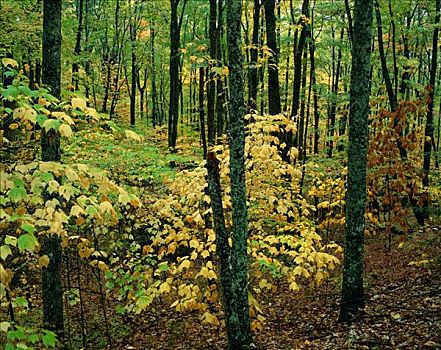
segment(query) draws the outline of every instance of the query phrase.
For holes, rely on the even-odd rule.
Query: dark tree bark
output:
[[[158,107],[156,81],[156,76],[155,53],[155,35],[154,22],[152,21],[150,32],[150,38],[151,60],[151,90],[152,112],[152,117],[151,115],[153,127],[158,126]]]
[[[203,149],[203,157],[206,158],[207,154],[207,147],[206,130],[205,123],[204,102],[204,72],[205,68],[201,67],[199,69],[199,113],[200,129],[200,133],[201,141]]]
[[[300,36],[298,39],[298,30],[296,30],[294,37],[294,43],[293,47],[294,53],[294,68],[293,91],[293,97],[291,113],[291,119],[296,121],[298,118],[298,114],[300,103],[301,77],[302,77],[302,58],[307,36],[308,36],[310,31],[309,24],[302,18],[307,18],[309,15],[309,0],[303,0],[302,5],[302,14],[297,24],[301,26]],[[288,153],[296,139],[291,131],[283,135],[282,139],[287,146],[282,150],[281,158],[288,163],[290,160]],[[294,16],[292,0],[290,2],[291,14],[292,20]]]
[[[228,349],[233,350],[249,349],[252,339],[250,325],[248,295],[248,272],[249,266],[247,250],[247,214],[244,159],[245,137],[244,122],[243,67],[241,28],[242,1],[227,0],[227,33],[230,98],[230,170],[232,213],[232,237],[231,258],[227,267],[223,267],[220,269],[230,269],[230,281],[222,284],[223,299],[228,340]],[[229,249],[228,245],[224,249]]]
[[[215,125],[216,127],[215,118],[215,104],[216,86],[215,75],[211,68],[216,67],[217,51],[217,0],[210,0],[209,32],[209,47],[210,61],[208,67],[209,70],[207,86],[207,128],[208,144],[213,146],[215,139]]]
[[[299,108],[300,102],[301,71],[302,69],[302,58],[307,36],[308,36],[309,26],[301,17],[298,22],[302,29],[301,28],[300,37],[297,43],[295,39],[294,56],[294,70],[293,93],[293,100],[291,114],[291,118],[293,119],[297,116]],[[303,0],[302,7],[302,16],[309,17],[309,0]]]
[[[422,214],[425,221],[429,216],[429,196],[427,192],[430,183],[429,178],[431,158],[431,152],[432,144],[434,141],[434,134],[433,115],[435,91],[438,51],[438,41],[441,5],[441,0],[436,0],[435,21],[432,44],[432,52],[430,74],[428,104],[428,109],[426,118],[425,135],[424,147],[423,164],[423,185],[426,190],[426,192],[423,197],[423,201]]]
[[[48,266],[42,270],[43,319],[43,326],[47,329],[61,332],[63,329],[63,298],[61,278],[61,247],[59,237],[55,235],[47,235],[43,240],[42,249],[42,253],[50,257],[50,261]],[[60,98],[61,84],[61,22],[62,0],[44,0],[43,9],[43,40],[42,47],[43,51],[42,78],[43,84],[48,85],[51,89],[52,93],[55,97]],[[60,140],[59,133],[52,129],[47,132],[43,129],[41,138],[42,156],[42,161],[61,161]]]
[[[143,79],[142,84],[141,81],[141,71],[139,68],[137,71],[136,77],[137,81],[137,85],[140,95],[140,113],[141,119],[144,115],[146,117],[146,121],[148,121],[147,105],[145,100],[147,85],[148,75],[147,77],[148,72],[147,68],[144,68]]]
[[[253,26],[251,46],[250,53],[250,66],[248,70],[248,88],[249,92],[248,101],[248,112],[253,110],[257,110],[257,104],[258,82],[258,73],[259,69],[257,68],[259,39],[259,31],[260,13],[261,5],[260,0],[254,0],[253,19]]]
[[[171,6],[170,33],[170,65],[169,69],[170,83],[169,112],[168,123],[168,147],[175,150],[177,138],[177,131],[179,115],[179,103],[180,89],[181,87],[179,74],[180,58],[180,30],[187,0],[183,0],[183,3],[180,17],[178,17],[178,7],[180,0],[170,0]]]
[[[334,138],[336,119],[337,101],[339,85],[341,67],[342,51],[341,45],[338,49],[337,58],[337,63],[335,73],[334,80],[332,84],[332,100],[329,117],[328,138],[329,138],[328,149],[328,157],[332,159],[333,149],[334,147],[333,136]],[[344,28],[342,28],[340,36],[340,44],[342,44],[344,36]]]
[[[381,63],[383,79],[384,79],[389,100],[390,106],[390,111],[394,111],[398,108],[397,98],[394,92],[393,86],[391,81],[387,67],[386,57],[384,49],[383,36],[382,23],[381,14],[379,6],[378,1],[375,1],[375,10],[377,25],[378,45]]]
[[[349,4],[349,0],[344,0],[345,2],[345,8],[348,24],[348,33],[351,44],[352,43],[353,33],[353,23],[351,10]]]
[[[79,85],[79,81],[78,76],[80,64],[79,63],[81,52],[81,40],[83,29],[83,0],[77,0],[77,10],[78,24],[76,36],[76,41],[74,51],[74,62],[72,66],[72,84],[77,92]]]
[[[271,51],[271,55],[268,60],[268,97],[269,115],[275,115],[281,113],[280,93],[279,78],[278,61],[279,51],[277,45],[276,27],[275,4],[276,0],[263,0],[265,11],[266,32],[267,40],[267,46]]]
[[[350,89],[349,142],[348,153],[348,186],[346,200],[345,248],[342,291],[342,300],[339,321],[348,322],[361,313],[365,306],[363,282],[365,211],[366,195],[366,173],[367,163],[368,127],[370,82],[371,31],[373,0],[355,0],[354,25],[352,49],[352,67]]]
[[[302,91],[300,109],[299,120],[298,127],[297,140],[294,145],[299,148],[299,155],[298,157],[300,161],[303,159],[303,150],[304,152],[303,143],[304,137],[306,137],[305,125],[308,125],[305,121],[305,114],[306,100],[305,91],[306,87],[307,69],[307,50],[304,50],[303,62],[301,86]]]
[[[129,34],[131,46],[131,76],[130,95],[130,125],[134,127],[136,120],[136,110],[137,72],[136,50],[137,34],[137,30],[139,23],[140,19],[137,12],[137,5],[135,1],[132,8],[131,0],[129,0],[128,4],[130,9],[129,28]]]
[[[313,149],[314,154],[318,154],[319,146],[319,136],[320,138],[319,122],[320,118],[318,102],[318,96],[316,84],[315,61],[315,44],[314,40],[312,40],[309,47],[310,53],[310,59],[311,81],[313,94],[314,116],[314,151]]]
[[[224,133],[224,110],[223,106],[224,100],[224,88],[222,78],[218,78],[216,87],[217,91],[216,102],[217,129],[217,142],[220,143],[221,141],[221,137]],[[218,0],[218,5],[217,22],[218,24],[216,33],[217,39],[216,41],[217,45],[216,56],[218,65],[222,66],[223,59],[222,50],[222,43],[221,43],[223,31],[223,0]]]

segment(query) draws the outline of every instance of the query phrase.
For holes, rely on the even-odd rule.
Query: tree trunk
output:
[[[259,52],[258,48],[259,44],[259,32],[260,10],[261,7],[260,0],[254,0],[253,19],[253,26],[252,39],[250,53],[250,66],[248,72],[248,87],[249,91],[248,102],[248,112],[251,112],[253,110],[257,110],[257,103],[258,81],[258,73],[259,69],[257,67],[258,56]]]
[[[74,62],[72,66],[72,84],[77,92],[79,85],[78,81],[79,81],[78,76],[80,64],[79,63],[81,52],[81,40],[83,28],[83,0],[77,0],[77,10],[78,24],[76,36],[76,41],[74,51]]]
[[[330,110],[329,121],[328,136],[329,140],[328,147],[328,158],[332,158],[334,144],[333,139],[335,131],[336,116],[337,102],[339,83],[341,67],[342,51],[341,45],[338,50],[337,57],[337,64],[335,72],[334,81],[332,85],[332,101]],[[342,43],[344,36],[344,29],[342,28],[340,36],[340,43]]]
[[[280,93],[279,80],[278,59],[279,53],[277,45],[276,28],[275,5],[275,0],[264,0],[263,2],[265,10],[266,31],[267,41],[267,45],[271,52],[271,55],[268,60],[268,95],[269,115],[275,115],[281,113]]]
[[[240,350],[249,348],[252,340],[250,325],[248,295],[248,272],[249,266],[247,250],[247,215],[244,159],[245,137],[244,123],[243,66],[241,30],[241,23],[242,5],[241,1],[227,0],[227,34],[230,96],[230,173],[232,209],[232,237],[231,260],[227,268],[231,270],[231,282],[222,286],[224,306],[228,340],[228,346],[230,350]]]
[[[203,149],[203,157],[206,158],[207,154],[207,144],[205,128],[205,123],[204,102],[204,68],[200,66],[199,71],[199,111],[200,129],[200,133],[201,141]]]
[[[426,118],[425,135],[424,147],[423,164],[423,185],[426,191],[423,196],[423,201],[422,214],[425,221],[429,216],[429,199],[428,188],[430,183],[429,178],[431,158],[431,149],[434,137],[433,115],[435,91],[436,78],[438,47],[439,24],[440,20],[441,0],[436,0],[435,18],[435,22],[432,45],[432,53],[430,73],[428,104],[428,109]]]
[[[220,143],[221,141],[221,137],[224,133],[224,110],[223,106],[224,100],[224,88],[222,80],[222,77],[217,79],[217,85],[216,87],[217,91],[216,100],[217,134],[217,142]],[[217,37],[216,44],[217,42],[217,51],[216,49],[217,62],[219,66],[222,66],[223,59],[222,54],[222,46],[221,42],[223,30],[223,0],[218,0],[218,10],[217,19],[218,25],[216,33]]]
[[[171,6],[170,35],[170,64],[169,68],[170,84],[169,109],[168,126],[168,147],[175,150],[177,138],[177,130],[179,115],[179,105],[180,87],[181,87],[179,75],[180,55],[179,49],[180,47],[180,31],[184,12],[187,0],[183,1],[180,18],[178,18],[178,7],[180,0],[170,0]]]
[[[154,24],[152,21],[150,32],[150,38],[151,60],[151,90],[152,112],[152,117],[151,115],[153,127],[158,126],[158,116],[159,118],[158,111],[157,100],[156,77],[155,54],[155,33]]]
[[[310,51],[310,58],[311,64],[310,68],[311,72],[311,81],[313,93],[314,115],[314,154],[318,154],[319,146],[319,139],[320,135],[319,122],[320,117],[318,103],[318,96],[316,84],[315,61],[315,45],[314,40],[312,40],[309,47]]]
[[[61,277],[61,247],[59,237],[55,235],[51,236],[47,235],[43,240],[42,249],[42,253],[50,257],[50,261],[48,266],[42,270],[43,319],[43,326],[47,329],[62,332],[63,328],[63,299]],[[44,0],[43,15],[43,40],[42,47],[43,51],[42,78],[43,84],[48,85],[51,89],[52,93],[55,97],[60,98],[61,84],[61,22],[62,0]],[[41,140],[42,154],[42,161],[61,161],[60,140],[59,133],[52,129],[46,133],[43,128]]]
[[[217,0],[210,0],[209,32],[209,47],[210,61],[208,67],[207,98],[207,112],[208,144],[213,146],[215,138],[215,104],[216,86],[215,75],[212,69],[216,66],[217,52]]]
[[[352,67],[350,89],[349,142],[348,153],[348,186],[346,200],[345,250],[344,259],[342,293],[342,298],[339,321],[344,322],[351,321],[363,311],[365,305],[364,298],[363,282],[365,211],[366,195],[366,173],[368,138],[368,127],[370,84],[370,69],[372,10],[373,0],[355,0],[354,27],[352,49]]]

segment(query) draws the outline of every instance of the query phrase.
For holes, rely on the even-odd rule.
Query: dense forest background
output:
[[[0,345],[7,350],[59,348],[76,349],[295,349],[299,348],[342,349],[435,349],[441,347],[441,177],[439,166],[441,124],[441,64],[439,35],[441,0],[68,0],[0,0],[0,116],[1,126],[0,231]]]

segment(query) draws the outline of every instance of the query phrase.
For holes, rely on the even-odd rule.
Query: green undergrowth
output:
[[[63,158],[66,163],[83,163],[99,171],[106,171],[110,177],[125,186],[144,188],[161,187],[165,179],[173,179],[178,170],[194,167],[200,161],[202,157],[195,147],[179,149],[175,154],[167,149],[167,130],[163,127],[156,127],[138,126],[133,128],[125,124],[111,121],[107,121],[93,128],[88,127],[81,130],[77,130],[74,134],[63,146]]]

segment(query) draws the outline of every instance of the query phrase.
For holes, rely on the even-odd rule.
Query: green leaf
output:
[[[17,343],[16,345],[16,349],[21,349],[25,350],[28,349],[27,345],[23,343]]]
[[[19,91],[15,86],[11,85],[9,87],[3,91],[3,97],[9,100],[9,101],[13,101],[19,94]]]
[[[23,330],[24,329],[18,328],[17,330],[13,331],[9,331],[7,337],[8,339],[13,340],[22,340],[25,338],[25,334]]]
[[[15,350],[15,346],[13,344],[9,343],[7,343],[5,347],[5,350]]]
[[[31,234],[25,234],[21,235],[18,239],[18,247],[21,253],[23,250],[27,250],[31,252],[34,251],[38,244],[38,242],[34,235],[30,233]]]
[[[28,233],[32,234],[36,232],[36,231],[35,227],[31,224],[27,223],[25,223],[21,225],[21,229],[27,232]]]
[[[96,208],[92,205],[88,205],[85,211],[86,214],[90,216],[93,216],[97,214],[98,212]]]
[[[40,127],[43,127],[45,121],[48,119],[46,115],[38,114],[36,118],[36,121]]]
[[[47,131],[51,130],[52,129],[56,131],[58,131],[61,124],[62,123],[58,120],[54,119],[47,119],[43,124],[43,128]]]
[[[48,182],[54,179],[54,177],[52,173],[47,172],[45,173],[40,174],[40,175],[43,180],[43,181]]]
[[[17,243],[17,239],[16,237],[7,235],[5,238],[5,243],[15,247]]]
[[[169,267],[167,262],[163,262],[158,265],[158,269],[161,271],[165,271],[169,270]]]
[[[33,333],[29,335],[28,338],[29,342],[31,342],[33,344],[37,343],[39,341],[39,337],[38,334]]]
[[[12,201],[17,202],[18,202],[27,196],[27,194],[26,190],[22,187],[15,187],[8,192],[8,196]]]
[[[9,246],[10,245],[4,245],[0,246],[0,256],[2,260],[6,260],[7,257],[12,254],[12,252]]]
[[[24,297],[17,297],[14,302],[15,303],[17,307],[26,307],[28,306],[28,302],[26,298]]]
[[[14,187],[24,187],[24,183],[23,179],[19,178],[15,178],[13,181],[14,185]]]
[[[56,334],[50,331],[44,331],[45,333],[42,338],[43,343],[45,346],[54,347],[55,347],[56,343]]]

